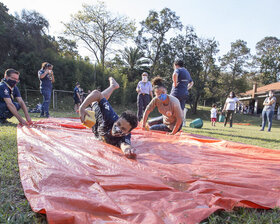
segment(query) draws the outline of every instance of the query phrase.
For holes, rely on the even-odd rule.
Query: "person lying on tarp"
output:
[[[162,131],[169,132],[169,134],[173,135],[180,131],[182,127],[183,117],[183,113],[180,104],[179,100],[175,97],[167,94],[167,90],[165,86],[161,77],[155,77],[152,81],[152,85],[154,90],[155,96],[149,104],[146,109],[144,113],[143,120],[143,127],[142,125],[143,130],[146,130],[146,124],[149,114],[157,107],[162,116],[149,120],[148,125],[150,130],[157,130]]]
[[[115,89],[119,88],[119,84],[111,77],[109,79],[110,85],[107,89],[102,92],[95,90],[90,93],[86,98],[79,108],[80,118],[84,124],[85,117],[90,115],[86,112],[86,108],[92,103],[92,108],[95,112],[95,116],[96,122],[92,129],[93,132],[98,139],[107,143],[121,148],[127,158],[132,158],[136,157],[135,150],[131,145],[131,131],[137,127],[138,122],[136,116],[129,111],[123,112],[120,117],[117,115],[107,100],[108,100],[111,95]]]
[[[27,108],[20,94],[20,92],[16,85],[19,81],[19,79],[20,73],[17,71],[13,69],[7,69],[4,75],[4,79],[1,80],[0,85],[0,124],[3,124],[7,122],[7,119],[12,118],[14,115],[22,125],[27,125],[31,120],[30,116],[29,116]],[[21,107],[25,115],[26,121],[22,118],[22,117],[18,112],[18,111]],[[16,98],[17,102],[13,102]]]

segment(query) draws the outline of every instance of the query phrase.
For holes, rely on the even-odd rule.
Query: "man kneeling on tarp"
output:
[[[7,122],[6,119],[8,119],[14,116],[15,116],[22,125],[27,125],[27,123],[28,122],[31,122],[31,120],[27,110],[27,108],[20,94],[19,90],[16,85],[19,81],[19,77],[20,73],[17,71],[13,69],[7,69],[4,75],[4,79],[1,80],[0,85],[0,124],[3,124]],[[26,121],[22,118],[18,112],[18,111],[21,107],[24,113],[27,121],[26,123]],[[15,98],[19,102],[13,102]]]
[[[136,128],[138,123],[137,118],[135,115],[128,111],[122,113],[120,117],[117,115],[107,100],[108,100],[111,95],[115,89],[119,88],[119,84],[111,77],[109,79],[110,85],[107,89],[102,92],[95,90],[90,93],[79,108],[80,118],[83,124],[85,120],[85,116],[91,116],[87,113],[86,109],[89,105],[93,103],[92,110],[95,111],[95,116],[96,122],[92,129],[93,132],[98,139],[107,143],[121,148],[127,158],[133,158],[136,156],[135,151],[130,142],[132,129]]]

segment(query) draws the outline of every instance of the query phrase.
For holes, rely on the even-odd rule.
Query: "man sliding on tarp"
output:
[[[120,117],[117,115],[107,100],[108,100],[114,90],[119,88],[119,84],[111,77],[109,79],[110,85],[107,89],[102,92],[95,90],[90,93],[79,108],[80,118],[83,123],[85,122],[87,116],[91,116],[87,113],[86,109],[89,105],[93,103],[92,109],[95,113],[96,124],[92,128],[93,132],[98,139],[107,143],[121,148],[127,158],[132,158],[136,157],[135,150],[131,145],[130,138],[131,140],[131,133],[132,129],[136,128],[138,123],[136,116],[129,111],[123,112]]]

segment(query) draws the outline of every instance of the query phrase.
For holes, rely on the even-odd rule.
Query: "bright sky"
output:
[[[219,47],[220,51],[219,55],[223,55],[230,50],[230,43],[238,39],[245,40],[252,53],[255,53],[255,44],[266,36],[275,36],[280,39],[279,19],[280,1],[278,0],[185,0],[104,0],[109,10],[115,13],[127,16],[135,21],[140,28],[139,22],[145,19],[148,15],[149,10],[154,10],[159,11],[165,7],[167,7],[174,11],[184,25],[192,25],[199,37],[210,38],[214,38],[220,43]],[[61,35],[64,29],[60,21],[69,22],[71,14],[75,14],[81,8],[83,3],[92,4],[97,1],[91,0],[76,0],[72,1],[66,0],[50,0],[46,1],[36,0],[0,0],[3,3],[9,8],[9,13],[19,12],[23,9],[31,10],[35,10],[42,14],[50,23],[50,35],[56,36]],[[79,52],[84,56],[89,54],[82,50]]]

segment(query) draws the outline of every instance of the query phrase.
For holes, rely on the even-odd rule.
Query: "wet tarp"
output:
[[[280,205],[280,151],[192,135],[185,133],[179,133],[175,136],[171,136],[164,133],[143,131],[139,129],[134,130],[132,136],[132,144],[137,150],[138,155],[136,160],[127,159],[118,148],[95,140],[92,132],[81,125],[78,120],[61,118],[57,119],[53,118],[36,122],[30,127],[18,127],[18,158],[21,180],[25,194],[32,208],[36,212],[45,213],[49,223],[144,223],[151,224],[198,223],[219,209],[231,210],[234,206],[245,206],[253,208],[272,208]]]

